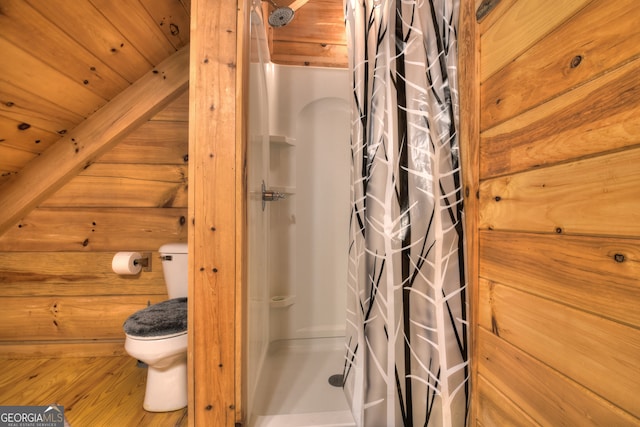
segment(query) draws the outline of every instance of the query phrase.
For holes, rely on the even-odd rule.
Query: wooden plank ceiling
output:
[[[189,42],[189,0],[138,0],[80,0],[71,2],[64,0],[3,0],[0,4],[0,50],[4,59],[0,62],[0,172],[2,182],[7,181],[33,160],[137,80]]]
[[[0,5],[0,50],[3,58],[0,62],[0,195],[8,182],[28,164],[136,81],[189,42],[190,0],[1,0]],[[287,26],[269,30],[273,62],[286,64],[347,67],[342,0],[297,0],[302,6],[297,9],[294,20]],[[292,0],[278,2],[281,7],[290,4]],[[267,14],[274,8],[264,3]]]

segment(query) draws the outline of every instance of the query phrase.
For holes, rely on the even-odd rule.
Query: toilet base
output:
[[[153,412],[168,412],[178,410],[187,406],[187,365],[186,354],[183,354],[183,360],[164,368],[160,368],[149,366],[148,368],[146,388],[143,407],[146,411]]]

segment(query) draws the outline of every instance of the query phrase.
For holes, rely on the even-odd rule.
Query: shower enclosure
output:
[[[250,122],[248,160],[249,227],[247,403],[249,426],[354,426],[340,382],[344,365],[345,335],[350,153],[349,148],[349,76],[347,70],[275,65],[269,62],[262,17],[257,9],[252,15],[252,35],[250,83]],[[337,387],[328,383],[331,376],[338,380]]]

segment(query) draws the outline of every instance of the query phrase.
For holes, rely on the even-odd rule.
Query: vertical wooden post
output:
[[[479,106],[480,99],[479,88],[479,37],[478,26],[476,22],[475,1],[471,0],[461,0],[460,7],[459,38],[458,44],[459,60],[460,126],[460,144],[464,199],[466,251],[466,269],[470,318],[471,396],[470,425],[476,425],[475,409],[473,402],[477,401],[476,385],[477,375],[476,340],[478,320],[478,281],[479,277],[478,250],[478,207],[479,201],[477,196],[479,189]]]
[[[237,67],[236,108],[236,236],[236,352],[236,421],[247,421],[248,412],[244,405],[247,401],[247,387],[246,368],[247,348],[245,344],[247,337],[247,324],[246,320],[248,315],[247,301],[248,237],[247,208],[248,192],[248,181],[247,174],[248,162],[247,155],[249,95],[249,82],[251,31],[250,15],[252,2],[248,0],[239,0],[238,10]]]
[[[239,381],[241,345],[239,318],[243,314],[239,302],[242,278],[242,259],[244,227],[241,214],[244,208],[243,166],[244,162],[244,137],[242,115],[237,113],[243,109],[242,97],[244,65],[242,61],[241,32],[248,31],[244,26],[246,1],[192,0],[191,44],[190,55],[189,194],[189,396],[189,425],[194,426],[232,426],[241,419]]]

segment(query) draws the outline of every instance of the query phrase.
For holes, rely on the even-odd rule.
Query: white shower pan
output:
[[[271,343],[258,385],[253,418],[249,425],[253,427],[310,427],[314,426],[355,427],[355,423],[347,405],[343,389],[329,384],[328,378],[336,374],[342,374],[345,350],[343,337],[283,340]]]

